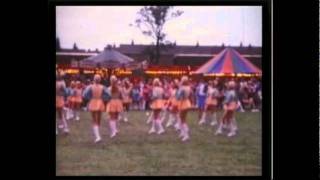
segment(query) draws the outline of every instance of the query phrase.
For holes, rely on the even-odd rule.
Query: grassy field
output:
[[[239,131],[237,135],[231,138],[224,136],[214,136],[215,129],[208,124],[203,126],[197,125],[197,113],[191,111],[188,116],[188,121],[190,125],[190,141],[185,143],[180,141],[173,127],[167,128],[165,133],[161,135],[154,134],[148,136],[148,131],[151,126],[146,124],[146,116],[144,112],[130,112],[130,118],[128,123],[121,121],[119,127],[120,133],[113,139],[109,139],[109,128],[104,116],[102,123],[101,134],[103,141],[99,144],[93,144],[94,137],[92,132],[90,114],[87,112],[81,112],[81,121],[69,121],[71,133],[68,136],[59,134],[56,140],[56,175],[98,175],[102,176],[115,175],[159,175],[203,175],[214,176],[261,175],[261,113],[256,113],[248,112],[235,114],[238,121]]]

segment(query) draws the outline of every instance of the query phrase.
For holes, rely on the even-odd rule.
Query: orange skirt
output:
[[[206,105],[209,106],[211,105],[216,106],[218,103],[217,99],[213,98],[207,98],[206,101]]]
[[[187,110],[191,108],[192,107],[191,103],[189,99],[187,99],[179,101],[179,104],[178,109],[181,110]]]
[[[150,106],[151,108],[152,109],[157,110],[158,109],[162,109],[165,103],[165,101],[161,99],[157,99],[153,101]]]
[[[63,96],[56,96],[56,108],[63,108],[64,104],[64,100]]]
[[[105,106],[103,100],[101,99],[91,99],[88,105],[89,112],[90,111],[103,111],[105,110]]]
[[[74,96],[76,97],[72,97],[74,98],[72,99],[74,103],[78,103],[78,104],[82,103],[82,97],[80,96]]]
[[[110,113],[117,112],[122,112],[123,110],[123,105],[121,100],[119,99],[111,99],[107,105],[107,109],[105,110],[109,113],[112,112]]]
[[[132,103],[132,99],[129,97],[124,97],[122,101],[123,103],[128,104]]]
[[[224,105],[224,110],[229,111],[235,111],[236,110],[238,106],[237,102],[231,102],[229,103]]]
[[[167,101],[170,101],[168,103],[170,107],[178,107],[179,105],[179,101],[175,98],[171,98]]]

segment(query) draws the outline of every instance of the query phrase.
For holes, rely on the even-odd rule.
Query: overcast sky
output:
[[[262,8],[258,6],[177,6],[175,8],[185,12],[179,17],[168,21],[165,27],[165,33],[168,34],[166,39],[170,41],[176,41],[177,45],[195,45],[198,40],[200,45],[221,45],[223,42],[226,45],[239,45],[241,41],[246,47],[249,43],[254,46],[262,46]],[[98,49],[102,50],[107,44],[129,44],[134,39],[135,44],[150,44],[153,40],[149,37],[144,36],[138,28],[129,26],[129,24],[134,22],[137,16],[137,12],[143,7],[139,6],[56,6],[56,36],[59,37],[62,48],[72,48],[75,41],[80,49]]]

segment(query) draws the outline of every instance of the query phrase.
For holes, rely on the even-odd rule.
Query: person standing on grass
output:
[[[203,79],[200,79],[200,81],[197,87],[196,88],[197,103],[198,113],[198,118],[200,119],[199,124],[200,125],[204,123],[206,119],[205,106],[206,95],[207,85],[205,84]]]
[[[128,120],[128,114],[130,107],[130,105],[132,102],[131,94],[132,90],[132,85],[129,81],[128,79],[124,79],[123,82],[123,87],[121,91],[123,105],[124,107],[123,113],[121,114],[123,114],[123,118],[124,122],[127,122]]]
[[[179,138],[180,136],[182,139],[182,141],[187,141],[189,138],[189,128],[186,121],[188,112],[192,107],[191,98],[193,94],[192,90],[190,86],[189,81],[187,76],[183,76],[181,79],[181,85],[178,91],[177,96],[177,97],[179,104],[178,108],[181,121],[180,132]]]
[[[179,129],[180,125],[178,111],[178,102],[176,96],[179,86],[179,80],[177,79],[175,79],[172,83],[171,87],[169,91],[170,92],[170,96],[168,102],[168,108],[170,112],[169,117],[169,119],[166,125],[167,128],[175,123],[177,124],[175,126],[177,130]]]
[[[140,86],[138,82],[135,82],[131,92],[132,98],[132,108],[135,110],[139,110],[140,100],[141,100],[140,93]]]
[[[217,124],[217,119],[216,115],[218,102],[219,90],[218,92],[217,86],[218,82],[216,80],[214,81],[209,80],[208,85],[207,94],[205,102],[205,107],[204,116],[210,114],[212,118],[211,125],[214,126]],[[207,122],[205,118],[203,123]]]
[[[218,130],[217,130],[215,134],[218,135],[218,134],[222,134],[223,125],[226,124],[228,129],[230,130],[228,134],[226,135],[229,137],[236,135],[237,127],[236,121],[235,118],[235,112],[237,108],[238,97],[235,91],[235,87],[236,85],[234,81],[229,81],[227,84],[227,90],[225,94],[225,98],[223,103],[223,107],[224,111],[223,116],[219,124]]]
[[[152,126],[150,130],[149,129],[149,134],[156,132],[156,127],[158,130],[157,134],[161,134],[164,132],[164,128],[163,128],[161,119],[160,118],[160,113],[164,105],[163,97],[164,93],[164,91],[162,87],[161,88],[160,80],[157,78],[156,77],[153,81],[152,94],[152,102],[150,106],[153,111],[152,115],[149,115],[153,118],[152,122]]]
[[[58,115],[58,121],[62,128],[65,133],[69,133],[69,130],[65,115],[63,108],[64,108],[65,104],[65,97],[67,93],[66,85],[64,79],[63,81],[63,76],[64,76],[63,72],[58,72],[56,78],[56,111]],[[57,122],[56,125],[56,134],[58,134]]]
[[[75,95],[76,81],[72,80],[70,85],[70,89],[68,99],[70,110],[70,116],[71,114],[70,119],[72,119],[72,121],[75,117]]]
[[[121,98],[121,88],[118,84],[117,81],[117,77],[114,75],[113,74],[110,78],[110,87],[108,87],[108,92],[111,98],[112,99],[108,102],[106,110],[109,115],[109,124],[111,132],[110,137],[112,138],[116,136],[116,135],[119,131],[117,128],[117,120],[120,118],[118,117],[121,112],[123,112],[123,106]]]
[[[100,75],[96,74],[95,76],[94,74],[93,84],[88,87],[84,92],[84,98],[89,100],[88,106],[88,110],[91,112],[93,123],[93,132],[95,137],[95,141],[93,142],[97,143],[101,141],[101,138],[99,130],[100,127],[101,117],[102,112],[106,110],[105,109],[104,100],[108,99],[108,95],[107,88],[99,83],[102,81]]]
[[[149,88],[147,83],[145,81],[142,91],[142,105],[143,103],[142,108],[143,110],[147,110],[147,104],[148,106],[147,102],[149,101]]]
[[[82,98],[82,94],[83,86],[80,81],[76,81],[76,87],[74,89],[74,108],[75,120],[78,121],[80,120],[79,114],[80,108],[81,110]]]

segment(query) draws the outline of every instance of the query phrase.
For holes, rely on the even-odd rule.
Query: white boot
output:
[[[232,118],[231,121],[232,127],[234,131],[237,131],[238,129],[237,123],[235,118]]]
[[[177,122],[176,123],[174,126],[174,127],[176,130],[177,131],[181,129],[181,120],[179,116],[179,114],[177,114],[176,117]]]
[[[64,107],[62,111],[64,111],[61,113],[63,113],[67,121],[68,120],[70,119],[70,112],[69,108]]]
[[[152,120],[153,122],[152,118],[153,120],[153,113],[152,111],[147,120],[147,124],[149,124]]]
[[[174,117],[173,114],[170,114],[169,117],[169,119],[166,125],[166,127],[168,127],[172,125],[174,121]]]
[[[127,111],[124,111],[123,113],[124,115],[124,119],[123,117],[124,122],[128,122]]]
[[[63,127],[64,125],[63,129],[64,127],[64,132],[67,133],[69,133],[69,130],[67,122],[64,117],[63,119],[62,117]]]
[[[189,128],[187,124],[185,122],[182,126],[183,130],[184,128],[183,132],[184,130],[184,135],[182,139],[182,141],[187,141],[189,138]]]
[[[74,111],[73,110],[69,108],[67,111],[67,113],[69,117],[68,119],[71,120],[74,118]]]
[[[158,127],[158,131],[157,134],[161,134],[165,132],[165,131],[162,125],[162,122],[159,118],[156,122]]]
[[[211,126],[214,126],[218,124],[216,116],[216,113],[213,113],[212,118]]]
[[[215,136],[216,135],[222,134],[223,124],[222,120],[219,124],[218,130],[215,132]]]
[[[112,138],[116,135],[115,120],[109,120],[109,125],[111,133],[110,134],[110,138]]]
[[[183,138],[184,137],[186,132],[185,131],[183,124],[182,124],[180,120],[179,127],[180,133],[178,137],[181,138]]]
[[[97,143],[101,141],[101,139],[99,131],[99,126],[98,125],[94,125],[93,128],[94,135],[95,137],[95,141],[93,142]]]
[[[224,123],[222,123],[222,128],[224,129],[228,129],[229,128],[228,124]]]
[[[203,112],[200,120],[198,124],[201,125],[205,123],[206,121],[206,112]]]
[[[78,121],[80,120],[79,113],[79,111],[77,109],[75,112],[76,115],[75,120]]]
[[[234,136],[235,134],[236,136],[237,126],[234,118],[231,119],[230,127],[230,131],[227,136],[230,137]]]
[[[152,120],[152,126],[148,133],[151,134],[155,132],[156,132],[155,129],[156,120]]]

